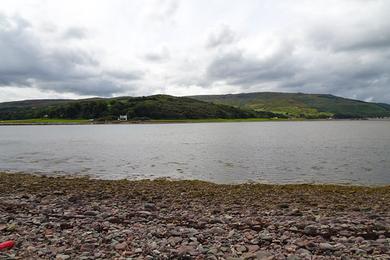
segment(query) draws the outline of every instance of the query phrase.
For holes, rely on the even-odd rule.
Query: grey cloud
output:
[[[164,4],[162,9],[161,10],[161,14],[165,16],[170,16],[174,15],[177,11],[179,7],[179,2],[176,0],[167,0],[163,1]]]
[[[314,24],[309,30],[307,36],[308,42],[312,42],[316,47],[328,48],[336,52],[339,51],[382,51],[390,48],[390,19],[387,18],[390,11],[390,2],[381,2],[377,1],[378,5],[376,9],[367,15],[367,17],[363,17],[357,21],[354,19],[348,20],[335,26],[334,24],[326,23]]]
[[[127,81],[137,80],[141,78],[144,74],[142,71],[134,71],[128,72],[130,71],[116,70],[106,70],[104,74],[110,77],[121,80],[129,80]]]
[[[386,27],[380,28],[357,28],[351,32],[346,32],[342,30],[339,31],[332,28],[315,28],[315,31],[311,31],[309,40],[314,43],[315,46],[322,48],[328,48],[334,51],[381,51],[384,49],[390,49],[390,23]]]
[[[147,53],[144,55],[144,59],[151,62],[164,62],[170,59],[170,54],[169,50],[165,47],[164,47],[157,51]]]
[[[54,90],[59,93],[76,93],[81,95],[104,96],[104,97],[111,96],[115,93],[119,93],[130,88],[127,84],[122,84],[114,82],[110,79],[106,79],[102,77],[91,76],[91,77],[79,79],[73,78],[65,82],[63,81],[48,81],[40,83],[40,89]]]
[[[207,87],[213,86],[214,82],[221,82],[236,87],[238,92],[247,90],[254,91],[261,91],[265,88],[281,91],[317,93],[329,93],[346,97],[390,103],[390,21],[387,17],[390,10],[390,3],[383,1],[371,1],[376,5],[367,16],[340,20],[333,23],[322,21],[300,28],[302,34],[299,39],[290,38],[290,44],[296,48],[290,48],[280,36],[279,42],[287,46],[265,59],[260,59],[253,56],[245,55],[245,49],[241,49],[228,41],[230,45],[228,49],[237,49],[238,51],[218,52],[212,56],[202,84]],[[219,46],[217,38],[214,34],[209,46]],[[262,53],[260,48],[257,53]]]
[[[207,48],[215,48],[219,46],[226,45],[230,44],[236,41],[237,38],[235,33],[228,26],[224,25],[222,25],[213,32],[211,32],[207,40],[206,45]]]
[[[373,101],[390,102],[390,61],[389,57],[390,51],[381,50],[377,56],[374,51],[365,49],[358,52],[341,52],[334,50],[321,48],[312,50],[312,52],[295,52],[294,43],[284,45],[283,47],[272,55],[262,59],[251,56],[245,54],[244,50],[232,52],[219,53],[213,57],[207,68],[204,80],[201,84],[212,87],[214,82],[223,82],[228,85],[236,86],[238,91],[262,91],[264,87],[269,91],[269,86],[276,91],[305,92],[312,93],[329,93],[346,97],[361,99],[373,98]]]
[[[361,38],[347,44],[343,45],[340,46],[340,50],[376,50],[380,51],[382,49],[389,49],[390,47],[390,27],[383,31],[377,31],[379,32],[372,34],[374,35],[369,34]]]
[[[319,61],[315,64],[311,64],[303,69],[298,71],[294,76],[280,83],[278,87],[283,90],[290,91],[300,91],[312,93],[331,93],[337,95],[364,100],[370,97],[375,101],[390,102],[390,61],[385,59],[377,59],[373,60],[369,63],[361,62],[359,58],[359,54],[354,55],[350,54],[346,55],[332,53],[332,58],[326,57],[330,54],[326,52],[318,55]],[[339,58],[333,57],[338,55],[342,55]]]
[[[83,39],[87,37],[87,33],[85,29],[80,27],[71,27],[73,28],[68,28],[63,34],[63,38],[66,39]]]
[[[56,92],[68,92],[85,95],[100,95],[109,96],[132,88],[134,81],[139,79],[142,74],[136,71],[114,71],[101,70],[99,62],[92,54],[77,48],[59,44],[55,49],[47,47],[44,40],[42,40],[34,34],[33,29],[29,23],[22,18],[6,17],[4,15],[0,17],[0,56],[2,60],[0,64],[0,87],[4,86],[23,87],[34,87],[42,89],[52,90]]]
[[[157,0],[155,7],[150,14],[153,19],[155,19],[160,22],[171,22],[174,16],[179,8],[179,1],[177,0],[159,0],[158,2]]]
[[[295,64],[291,62],[291,58],[293,47],[286,45],[269,57],[261,59],[246,55],[241,51],[223,53],[216,56],[208,66],[206,72],[207,81],[224,81],[230,85],[235,85],[247,87],[266,82],[279,81],[292,77],[298,69],[299,64]]]

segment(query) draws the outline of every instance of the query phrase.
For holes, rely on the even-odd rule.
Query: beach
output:
[[[198,181],[175,181],[166,179],[133,181],[123,180],[102,180],[68,177],[50,177],[28,174],[0,173],[0,241],[12,240],[17,244],[10,250],[0,251],[0,259],[195,259],[385,259],[389,259],[390,251],[390,186],[374,187],[329,185],[286,185],[246,184],[224,185]]]

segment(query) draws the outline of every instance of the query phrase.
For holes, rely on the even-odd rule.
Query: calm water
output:
[[[253,181],[276,183],[292,183],[299,182],[373,184],[390,184],[390,121],[336,121],[318,122],[264,122],[139,125],[96,125],[74,126],[0,126],[0,171],[44,172],[50,174],[83,174],[106,179],[167,177],[189,179],[199,179],[222,183]]]

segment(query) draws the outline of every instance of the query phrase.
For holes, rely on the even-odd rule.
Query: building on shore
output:
[[[119,121],[127,121],[128,119],[127,115],[119,115],[118,120]]]

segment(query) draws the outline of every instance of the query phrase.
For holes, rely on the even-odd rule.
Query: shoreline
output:
[[[377,187],[306,184],[275,185],[269,184],[217,184],[193,180],[101,180],[82,177],[50,177],[24,174],[0,173],[0,241],[13,240],[17,243],[11,251],[0,251],[0,258],[4,256],[13,259],[71,259],[83,257],[87,259],[124,259],[128,258],[145,259],[168,259],[172,258],[195,259],[332,259],[366,258],[388,259],[390,252],[390,186]]]
[[[33,172],[22,171],[4,170],[0,172],[0,176],[5,174],[8,175],[12,174],[17,175],[24,175],[45,178],[60,178],[77,180],[78,179],[84,179],[91,180],[92,182],[96,181],[109,182],[141,182],[146,181],[157,182],[161,181],[172,182],[199,182],[211,185],[224,186],[257,185],[273,186],[278,187],[287,186],[317,186],[328,187],[365,188],[369,189],[376,188],[389,188],[390,192],[390,184],[380,183],[346,182],[313,182],[315,181],[307,182],[273,182],[261,180],[256,181],[251,179],[239,181],[241,180],[226,182],[221,182],[209,180],[193,178],[183,179],[185,178],[177,178],[165,176],[160,177],[156,176],[152,177],[148,176],[132,178],[129,177],[125,178],[105,178],[96,176],[89,174],[78,173],[56,172],[53,174],[46,172],[31,171]]]
[[[99,122],[92,122],[87,120],[78,122],[74,122],[70,119],[69,122],[58,120],[59,121],[38,122],[34,122],[34,120],[9,120],[9,122],[6,120],[0,121],[0,126],[12,126],[35,125],[119,125],[154,124],[174,124],[201,123],[234,123],[257,122],[319,122],[317,121],[323,122],[356,121],[390,121],[389,117],[381,119],[379,118],[355,119],[307,119],[303,118],[285,119],[273,119],[253,118],[248,119],[189,119],[167,120],[157,120],[135,121],[121,121]]]
[[[184,124],[191,123],[222,123],[245,122],[263,122],[298,121],[307,121],[307,119],[274,119],[252,118],[249,119],[188,119],[156,120],[134,121],[128,120],[130,121],[109,121],[105,122],[91,121],[86,120],[81,122],[63,122],[59,119],[58,122],[29,122],[32,120],[21,120],[18,122],[16,122],[20,120],[9,120],[13,122],[1,121],[0,119],[0,126],[9,125],[123,125],[146,124],[175,124],[186,123]]]

